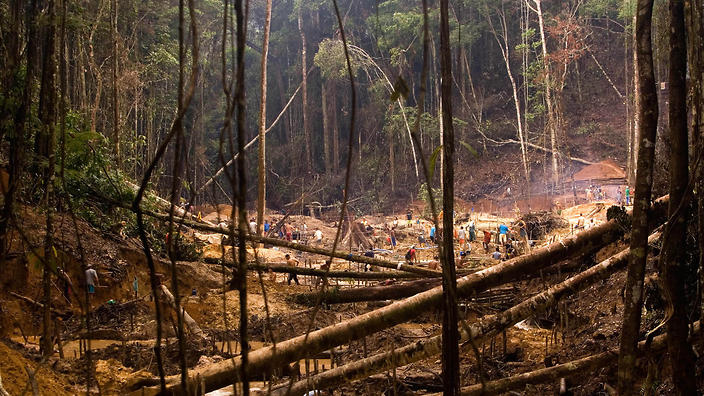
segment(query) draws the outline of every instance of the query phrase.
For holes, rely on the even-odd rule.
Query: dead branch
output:
[[[183,307],[180,307],[184,322],[192,334],[200,338],[204,338],[205,336],[202,330],[195,321],[187,312]],[[173,310],[177,312],[179,308],[177,308],[175,298],[165,285],[162,284],[160,288],[162,293],[165,297],[170,306]]]
[[[25,296],[10,291],[9,294],[14,297],[26,302],[39,308],[42,309],[44,308],[44,304],[36,301]],[[54,308],[51,308],[51,313],[57,316],[64,318],[70,317],[73,313],[69,312],[60,311]]]
[[[29,365],[25,365],[25,369],[27,373],[28,377],[28,383],[31,387],[33,396],[40,396],[38,385],[36,378],[36,371],[32,369]]]

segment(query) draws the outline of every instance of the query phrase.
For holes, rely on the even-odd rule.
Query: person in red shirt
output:
[[[489,245],[491,241],[491,232],[487,230],[484,230],[483,233],[484,233],[483,246],[484,248],[486,253],[488,253],[489,249]]]
[[[413,245],[407,252],[405,257],[408,263],[409,264],[413,264],[417,262],[416,252],[415,245]]]

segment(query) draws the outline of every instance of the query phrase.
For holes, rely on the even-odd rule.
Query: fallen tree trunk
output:
[[[194,335],[200,338],[205,338],[205,335],[202,330],[192,317],[191,317],[183,307],[179,307],[176,306],[175,298],[165,285],[162,284],[160,287],[162,293],[165,297],[170,306],[174,311],[178,312],[178,309],[180,308],[184,322],[188,328],[192,335]]]
[[[276,344],[276,348],[264,347],[248,354],[248,368],[251,372],[266,371],[340,345],[345,344],[412,319],[422,312],[440,304],[442,300],[442,287],[437,287],[406,299],[339,323]],[[623,236],[624,228],[615,221],[610,221],[567,238],[560,242],[535,250],[532,254],[515,258],[479,272],[469,275],[457,280],[457,296],[467,296],[510,281],[526,273],[530,273],[554,264],[572,256],[593,252]],[[241,359],[237,357],[189,371],[188,383],[194,384],[204,382],[207,392],[229,385],[237,378],[241,365]],[[179,375],[167,378],[167,393],[182,393]],[[662,213],[668,199],[664,198],[656,201],[655,212]],[[159,388],[143,388],[144,394],[156,394]],[[247,237],[257,241],[265,238],[251,236]],[[292,244],[291,248],[299,250],[303,247]],[[133,385],[152,382],[148,379]]]
[[[333,304],[396,299],[407,297],[428,290],[441,284],[441,278],[434,278],[383,286],[375,286],[359,288],[345,289],[329,288],[323,292],[321,297],[321,292],[299,293],[290,297],[292,301],[300,304],[311,305],[315,304],[320,297],[322,303]]]
[[[375,271],[361,272],[355,271],[333,270],[327,271],[313,268],[299,267],[293,267],[282,264],[258,264],[251,262],[248,265],[248,269],[252,270],[263,271],[271,270],[278,273],[293,273],[298,275],[321,276],[325,276],[332,278],[364,279],[369,280],[402,279],[418,279],[422,275],[413,273],[397,271]],[[212,259],[206,258],[203,261],[209,264],[216,265],[222,265],[219,259]],[[224,266],[231,269],[234,265],[231,262],[225,261]]]
[[[434,278],[432,279],[423,279],[385,286],[373,286],[339,290],[326,290],[322,296],[321,302],[328,304],[335,304],[399,299],[406,298],[440,285],[441,280]],[[561,262],[543,270],[542,273],[530,273],[525,278],[531,278],[553,274],[574,272],[586,267],[583,256],[568,262]],[[292,301],[303,304],[310,304],[315,303],[316,299],[320,294],[320,292],[311,292],[307,293],[300,293],[292,296]],[[477,271],[465,271],[459,270],[458,273],[464,275],[470,274]],[[406,276],[392,278],[415,278],[414,274],[405,274]]]
[[[618,349],[611,350],[551,367],[520,374],[510,377],[488,382],[484,386],[478,384],[462,388],[461,395],[466,396],[477,396],[485,394],[500,394],[514,390],[522,389],[529,384],[537,384],[555,381],[560,378],[573,376],[579,374],[585,374],[589,371],[615,363],[618,357]],[[666,347],[667,333],[653,338],[651,344],[646,348],[646,341],[639,341],[638,348],[640,353],[652,354],[662,352]],[[700,322],[696,321],[693,326],[693,331],[690,338],[699,334],[701,329]],[[440,392],[431,396],[441,396]]]
[[[470,325],[460,326],[460,343],[471,339],[478,341],[498,334],[502,331],[518,322],[544,310],[555,303],[561,298],[572,294],[608,277],[616,271],[625,267],[630,251],[626,249],[583,272],[560,283],[498,314],[485,317]],[[327,388],[345,382],[361,378],[384,370],[409,364],[440,353],[442,338],[438,335],[423,341],[416,342],[390,352],[382,353],[341,366],[294,383],[290,390],[285,386],[277,389],[273,392],[273,396],[292,395],[300,395],[311,389]],[[659,237],[660,233],[655,233],[648,239],[652,243]]]

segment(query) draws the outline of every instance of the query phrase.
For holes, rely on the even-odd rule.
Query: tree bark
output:
[[[444,236],[440,252],[443,270],[442,285],[443,301],[442,342],[442,373],[444,394],[449,396],[458,395],[461,384],[459,372],[460,361],[457,345],[459,337],[457,327],[458,312],[457,307],[457,287],[453,240],[452,236],[454,225],[454,167],[455,141],[452,114],[452,61],[449,32],[448,0],[440,0],[440,26],[441,88],[442,118],[444,129],[442,133],[443,141],[443,175],[443,210],[445,214],[443,218],[443,224]]]
[[[8,183],[7,190],[4,194],[4,202],[0,219],[0,266],[4,266],[5,259],[8,247],[8,230],[14,211],[15,195],[18,191],[20,180],[24,165],[24,160],[27,142],[27,120],[30,115],[32,103],[37,59],[37,17],[38,11],[37,0],[31,0],[27,9],[26,22],[27,37],[25,77],[21,103],[14,115],[15,132],[9,135],[9,156]],[[19,1],[17,7],[24,2]]]
[[[111,23],[112,61],[112,90],[113,112],[113,134],[112,138],[113,152],[118,168],[121,167],[120,138],[119,96],[118,95],[118,83],[117,79],[118,71],[118,46],[117,19],[118,15],[117,0],[111,0]]]
[[[261,81],[260,85],[261,89],[259,123],[259,145],[258,168],[258,177],[257,216],[257,235],[263,235],[263,228],[266,203],[266,164],[265,160],[266,152],[265,136],[266,132],[266,111],[267,89],[267,59],[269,47],[269,42],[271,18],[272,0],[267,0],[265,10],[265,20],[263,36],[261,64]],[[305,64],[303,68],[303,73],[306,74]]]
[[[302,10],[303,6],[299,3],[298,12],[298,25],[301,41],[301,56],[302,84],[303,128],[304,132],[306,172],[309,173],[312,171],[312,163],[311,154],[309,118],[308,109],[307,82],[307,47],[305,32],[303,28]]]
[[[547,108],[547,115],[548,121],[547,130],[549,131],[551,148],[552,154],[551,158],[552,170],[552,185],[554,189],[559,182],[559,175],[557,139],[557,127],[555,117],[555,113],[554,104],[552,100],[552,92],[551,73],[549,64],[542,7],[542,0],[533,0],[536,7],[535,11],[538,17],[540,35],[541,39],[542,59],[545,73],[544,77],[545,83],[545,97]]]
[[[649,210],[652,188],[653,167],[658,116],[658,103],[653,66],[651,32],[651,25],[653,4],[653,0],[637,0],[636,25],[638,60],[637,66],[639,75],[640,105],[637,110],[640,122],[639,129],[639,147],[630,248],[632,252],[629,261],[625,292],[624,313],[620,341],[618,380],[618,390],[620,395],[626,396],[636,393],[634,372],[643,300],[643,283],[648,250],[647,241]]]
[[[327,101],[327,97],[329,93],[328,87],[329,83],[324,79],[321,78],[322,88],[321,86],[322,93],[321,97],[323,130],[323,140],[324,162],[324,169],[325,173],[331,173],[332,171],[330,155],[330,133],[329,128],[330,128],[328,103]]]
[[[668,335],[668,348],[673,384],[677,395],[691,395],[697,393],[696,372],[692,373],[690,369],[695,366],[696,358],[687,339],[688,331],[688,288],[686,282],[689,273],[693,272],[687,265],[687,253],[681,246],[687,235],[691,190],[689,184],[689,177],[686,74],[687,70],[687,55],[685,37],[684,0],[669,0],[670,18],[669,49],[669,113],[670,157],[669,176],[670,180],[668,218],[660,260],[660,266],[665,291],[664,296],[670,307],[666,312],[670,314],[666,324]]]
[[[42,78],[40,91],[39,118],[42,124],[40,132],[37,138],[38,155],[46,159],[46,168],[42,169],[44,180],[44,203],[46,207],[46,228],[44,244],[44,258],[42,286],[44,307],[43,314],[42,351],[45,360],[53,354],[51,308],[51,285],[52,267],[55,263],[53,234],[54,230],[53,220],[54,212],[54,191],[53,186],[55,174],[55,157],[54,146],[57,111],[55,78],[56,74],[56,23],[55,0],[49,0],[47,6],[47,23],[43,48]]]

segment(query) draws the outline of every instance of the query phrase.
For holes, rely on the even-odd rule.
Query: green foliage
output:
[[[595,121],[591,121],[580,125],[574,132],[575,135],[582,136],[587,136],[592,134],[597,131],[598,131],[599,126]]]
[[[340,80],[348,77],[348,72],[343,44],[341,40],[325,39],[320,42],[318,51],[315,55],[314,60],[315,65],[319,67],[324,78],[334,80]],[[351,57],[350,62],[351,62],[353,74],[356,76],[359,67],[359,63],[355,58]]]
[[[419,188],[417,198],[425,203],[423,214],[424,218],[428,218],[432,217],[430,202],[430,197],[428,193],[429,192],[427,183],[423,183]],[[436,210],[439,210],[442,204],[442,193],[440,188],[432,188],[433,198],[435,205]]]

